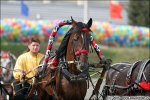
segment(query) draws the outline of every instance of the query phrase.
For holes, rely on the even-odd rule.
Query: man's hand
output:
[[[111,59],[103,59],[102,61],[101,59],[99,63],[103,65],[110,65],[112,61]]]
[[[28,77],[26,77],[25,73],[21,73],[20,76],[20,81],[25,81],[23,80],[28,79]]]

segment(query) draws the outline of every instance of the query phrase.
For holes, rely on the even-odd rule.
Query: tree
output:
[[[127,22],[131,25],[143,26],[150,27],[150,0],[130,0],[129,2],[129,6],[127,10],[128,14],[128,18],[129,22]]]

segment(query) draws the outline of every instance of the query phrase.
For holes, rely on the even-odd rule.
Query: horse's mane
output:
[[[72,27],[66,34],[63,39],[57,51],[56,52],[56,57],[59,58],[64,56],[65,55],[66,55],[67,48],[70,36],[72,32]]]

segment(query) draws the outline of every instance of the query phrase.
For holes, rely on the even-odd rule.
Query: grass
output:
[[[150,58],[149,53],[150,53],[148,48],[135,48],[119,47],[101,47],[101,50],[106,59],[111,59],[112,61],[112,65],[113,63],[124,62],[132,62],[132,63],[139,60],[143,60],[148,59]],[[97,61],[96,62],[99,60],[95,59],[92,58],[96,58],[97,55],[96,55],[92,53],[91,56],[93,57],[90,57],[89,61],[93,62]]]

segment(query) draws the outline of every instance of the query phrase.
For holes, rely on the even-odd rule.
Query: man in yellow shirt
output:
[[[34,37],[29,40],[27,52],[26,52],[19,56],[16,62],[16,65],[15,65],[13,74],[14,78],[15,79],[13,83],[15,91],[15,95],[14,100],[23,100],[25,99],[25,95],[28,89],[29,88],[24,88],[23,89],[22,84],[18,85],[20,82],[23,76],[23,72],[22,72],[23,70],[26,74],[27,72],[32,71],[24,77],[26,78],[30,78],[34,76],[36,72],[36,70],[31,71],[31,70],[38,66],[40,61],[44,56],[43,54],[39,53],[40,47],[40,40],[38,38]],[[31,80],[27,81],[24,85],[24,87],[29,87],[31,82]]]

